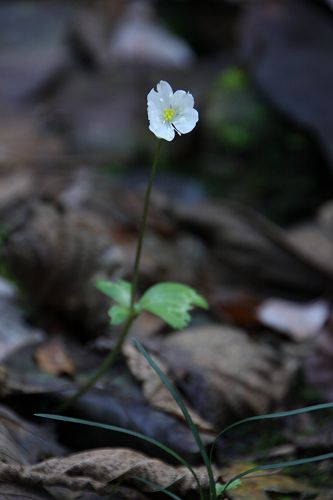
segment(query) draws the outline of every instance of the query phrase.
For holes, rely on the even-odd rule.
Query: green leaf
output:
[[[121,324],[127,320],[129,316],[130,311],[131,293],[131,287],[132,285],[128,282],[123,280],[119,280],[114,282],[104,281],[99,281],[96,283],[96,287],[105,294],[117,303],[109,309],[108,313],[111,318],[111,325],[117,325]]]
[[[129,315],[129,309],[118,305],[113,305],[108,311],[108,315],[110,316],[112,325],[119,325],[123,323],[128,319]]]
[[[114,282],[104,281],[101,280],[96,283],[96,287],[102,292],[111,298],[120,305],[124,308],[129,308],[130,304],[131,296],[131,285],[128,281],[120,280]]]
[[[195,290],[188,286],[176,283],[168,282],[155,285],[146,291],[138,304],[138,309],[148,311],[162,318],[167,324],[176,329],[182,329],[186,327],[191,318],[189,311],[195,306],[207,309],[208,305],[205,299],[196,292]]]

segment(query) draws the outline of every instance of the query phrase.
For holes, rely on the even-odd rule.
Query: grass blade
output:
[[[313,457],[309,457],[302,459],[298,459],[290,461],[271,464],[260,465],[251,468],[237,475],[232,478],[224,485],[224,489],[223,491],[227,490],[228,486],[233,482],[242,478],[252,473],[253,472],[261,470],[265,470],[282,469],[294,466],[306,464],[325,460],[333,458],[333,452],[325,454],[319,455]]]
[[[325,403],[304,407],[298,409],[281,412],[277,412],[268,414],[254,416],[243,419],[233,423],[222,430],[216,437],[211,447],[210,454],[210,462],[212,458],[214,447],[218,439],[228,431],[236,427],[245,423],[256,421],[274,419],[287,417],[310,412],[324,410],[333,408],[333,402]]]
[[[216,500],[215,482],[210,460],[206,452],[205,447],[201,439],[199,432],[190,415],[186,406],[179,393],[163,372],[149,355],[138,340],[134,339],[134,343],[136,347],[157,374],[172,396],[178,405],[182,412],[185,420],[197,444],[206,467],[209,479],[210,491],[210,497],[212,500]]]

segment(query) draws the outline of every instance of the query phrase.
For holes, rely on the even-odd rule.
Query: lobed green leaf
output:
[[[166,282],[155,285],[146,291],[137,305],[140,310],[144,310],[152,313],[164,320],[167,324],[176,329],[182,329],[186,327],[191,318],[189,311],[195,306],[207,309],[208,305],[205,299],[189,286],[177,283]]]
[[[96,287],[103,293],[111,298],[120,305],[124,308],[128,308],[130,306],[131,294],[131,285],[129,282],[122,280],[118,280],[114,282],[100,280],[96,283]]]

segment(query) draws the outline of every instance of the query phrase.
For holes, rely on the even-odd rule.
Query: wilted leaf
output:
[[[145,292],[137,306],[142,310],[148,311],[160,317],[173,328],[180,329],[185,328],[191,319],[189,312],[194,306],[200,307],[206,309],[208,305],[204,298],[198,294],[195,290],[188,286],[177,283],[160,283],[155,285]]]
[[[135,489],[141,491],[155,491],[157,487],[134,479],[141,478],[163,488],[169,488],[181,495],[196,491],[197,484],[191,472],[184,466],[177,467],[166,464],[159,460],[150,458],[138,452],[122,448],[109,449],[105,448],[74,454],[67,457],[46,460],[35,465],[18,466],[14,465],[0,464],[0,482],[9,480],[17,484],[41,485],[45,487],[60,487],[75,491],[87,491],[91,490],[103,496],[117,491],[116,485],[121,479],[121,486],[132,487],[135,483]],[[203,486],[207,487],[208,481],[206,471],[203,467],[194,468]]]
[[[263,342],[255,342],[243,331],[235,328],[209,325],[189,329],[185,331],[172,334],[160,342],[149,341],[152,353],[159,352],[162,360],[167,362],[168,367],[193,408],[197,410],[199,414],[219,428],[233,420],[252,414],[263,414],[271,410],[272,406],[280,401],[288,389],[290,379],[298,364],[297,360],[285,351],[283,346],[275,348]]]

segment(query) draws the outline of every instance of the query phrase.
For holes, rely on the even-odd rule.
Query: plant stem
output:
[[[137,315],[135,308],[135,299],[137,288],[139,273],[140,261],[149,208],[151,192],[158,162],[162,139],[158,139],[157,145],[152,166],[149,177],[144,199],[144,204],[142,216],[139,229],[139,233],[134,264],[131,288],[131,295],[129,311],[129,315],[122,331],[118,337],[116,344],[104,360],[102,364],[92,377],[71,397],[70,397],[56,409],[58,411],[62,411],[78,400],[81,396],[91,389],[96,383],[110,368],[113,365],[121,351],[124,342],[128,334],[133,322]]]
[[[138,240],[136,251],[132,282],[131,295],[130,311],[132,311],[134,307],[135,298],[137,287],[141,254],[147,219],[150,201],[150,197],[157,166],[162,140],[160,138],[157,143],[154,159],[150,173],[147,186],[144,200],[144,204],[142,217],[140,225]]]
[[[134,313],[128,319],[121,333],[118,337],[115,345],[108,355],[106,357],[99,368],[91,378],[71,397],[66,400],[60,405],[56,409],[56,411],[62,411],[66,409],[80,398],[84,394],[90,390],[96,383],[109,369],[113,364],[121,351],[122,346],[126,338],[132,324],[136,316]]]

